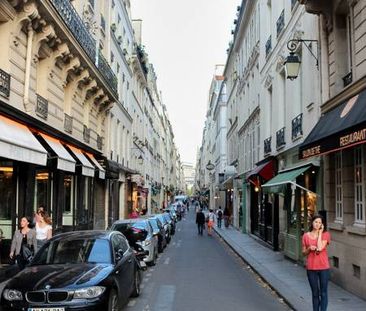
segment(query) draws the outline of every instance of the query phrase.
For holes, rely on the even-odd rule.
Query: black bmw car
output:
[[[127,303],[129,296],[139,296],[141,275],[137,260],[125,237],[120,232],[90,231],[76,231],[58,235],[54,237],[40,249],[29,266],[19,273],[8,282],[2,293],[1,302],[2,310],[55,311],[120,310],[123,305]]]

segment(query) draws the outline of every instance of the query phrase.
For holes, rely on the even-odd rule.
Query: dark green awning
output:
[[[303,173],[308,169],[309,169],[310,165],[307,165],[307,166],[280,173],[266,183],[262,185],[263,191],[268,193],[284,193],[287,183],[295,184],[296,186],[300,186],[295,183],[296,178]]]

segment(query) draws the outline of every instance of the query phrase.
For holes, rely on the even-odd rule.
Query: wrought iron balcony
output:
[[[88,0],[90,4],[94,9],[95,6],[95,0]]]
[[[44,119],[47,119],[48,115],[48,100],[41,96],[37,94],[37,99],[35,113],[36,111],[36,114]]]
[[[102,150],[103,144],[103,140],[102,136],[98,135],[97,136],[97,146],[98,150]]]
[[[298,0],[291,0],[291,9],[292,11],[298,2]]]
[[[268,154],[271,153],[271,137],[270,137],[264,140],[264,154]]]
[[[90,143],[90,128],[88,128],[85,124],[83,127],[83,138],[86,143]]]
[[[267,57],[268,57],[269,54],[272,50],[272,48],[271,35],[270,35],[265,45],[266,58]]]
[[[276,148],[279,149],[285,145],[286,144],[285,141],[285,127],[283,127],[283,128],[277,131],[276,134]]]
[[[352,78],[352,71],[350,72],[345,76],[342,78],[344,86],[345,87],[352,83],[353,79]]]
[[[294,140],[303,135],[302,122],[302,113],[300,114],[292,120],[292,140]]]
[[[73,35],[77,41],[81,46],[92,61],[97,67],[103,76],[106,81],[105,82],[110,86],[113,91],[115,96],[118,96],[117,85],[117,79],[114,73],[100,52],[97,60],[96,43],[85,26],[81,18],[69,0],[50,0],[50,1]]]
[[[277,29],[277,36],[278,38],[284,28],[285,24],[284,14],[284,10],[283,9],[276,23]]]
[[[9,97],[10,95],[10,74],[7,73],[1,69],[0,70],[0,95],[1,95],[5,97]]]
[[[66,114],[64,116],[64,128],[66,132],[71,133],[72,133],[73,121],[73,117],[70,116]]]
[[[69,0],[50,0],[54,7],[76,39],[94,63],[95,62],[96,56],[96,45],[95,40],[91,37],[82,20],[73,6]]]
[[[146,76],[148,72],[148,70],[145,58],[145,53],[144,48],[139,45],[137,45],[136,49],[136,53],[140,63],[142,67],[145,74]]]
[[[110,67],[108,63],[102,54],[101,51],[99,51],[98,56],[98,62],[97,66],[99,70],[102,74],[108,83],[109,85],[116,94],[117,96],[118,90],[118,81],[116,76]]]

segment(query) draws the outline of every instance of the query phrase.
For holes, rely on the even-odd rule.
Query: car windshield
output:
[[[108,240],[100,239],[81,239],[77,240],[73,239],[72,240],[65,239],[59,240],[52,241],[36,255],[32,265],[59,264],[93,263],[108,263],[106,264],[112,263],[110,245]]]
[[[164,216],[160,214],[160,215],[157,216],[163,224],[167,223],[167,222]]]

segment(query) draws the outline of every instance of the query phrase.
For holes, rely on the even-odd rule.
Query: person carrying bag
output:
[[[16,259],[16,261],[21,271],[32,260],[34,255],[34,251],[37,249],[37,245],[36,234],[35,230],[29,227],[31,221],[26,217],[22,217],[20,223],[20,229],[15,231],[14,235],[12,240],[10,253],[9,257],[12,259]]]

